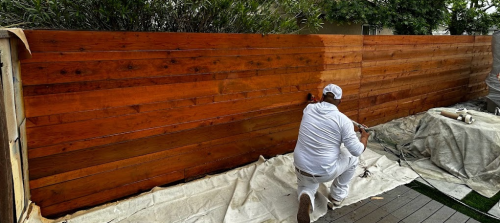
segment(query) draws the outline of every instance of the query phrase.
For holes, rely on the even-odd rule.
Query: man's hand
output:
[[[361,133],[361,138],[365,138],[363,137],[368,138],[370,135],[370,133],[366,132],[365,128],[359,128],[359,132]]]
[[[370,133],[366,132],[364,128],[359,128],[359,131],[361,134],[360,142],[363,144],[365,149],[363,150],[364,153],[364,150],[366,150],[367,144],[368,139],[370,135]]]

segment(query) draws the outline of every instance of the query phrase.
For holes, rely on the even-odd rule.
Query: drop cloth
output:
[[[298,205],[296,188],[297,184],[293,163],[293,154],[286,154],[267,160],[262,158],[255,163],[217,175],[187,183],[165,188],[155,188],[151,191],[132,198],[83,211],[52,221],[41,219],[45,222],[63,222],[72,223],[83,222],[87,223],[98,222],[118,222],[122,223],[133,222],[228,222],[232,223],[243,222],[296,222],[296,216]],[[360,156],[360,165],[351,184],[351,192],[342,205],[348,205],[392,189],[400,185],[408,183],[418,176],[413,171],[406,167],[400,167],[397,163],[368,149]],[[325,214],[327,210],[327,195],[330,182],[321,185],[316,195],[315,210],[311,217],[314,221]],[[373,174],[367,178],[359,178],[359,174],[363,173],[362,167],[367,167]],[[34,216],[30,222],[42,222]]]
[[[489,114],[484,112],[468,111],[476,120],[473,124],[468,124],[439,115],[441,111],[455,112],[455,108],[435,108],[429,110],[420,121],[415,135],[413,140],[412,149],[417,150],[423,155],[427,157],[437,166],[445,170],[468,186],[482,195],[487,197],[491,197],[500,191],[500,117]]]

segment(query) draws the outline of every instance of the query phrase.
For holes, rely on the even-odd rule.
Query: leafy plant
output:
[[[348,1],[331,1],[327,6],[327,19],[343,23],[350,23],[367,24],[372,26],[393,28],[395,34],[408,35],[427,35],[432,34],[432,30],[436,29],[444,18],[445,12],[445,0],[352,0]]]
[[[293,33],[299,31],[301,23],[310,30],[317,30],[321,25],[320,16],[321,12],[318,2],[307,0],[168,0],[34,0],[0,0],[0,26],[16,25],[23,28],[98,30],[156,31],[183,32],[211,32],[234,33]]]
[[[445,17],[446,10],[445,0],[385,0],[386,15],[384,25],[393,28],[395,34],[404,35],[432,35],[432,30],[435,30],[442,22]]]
[[[486,34],[489,28],[499,23],[500,21],[500,14],[495,10],[500,4],[500,0],[447,0],[448,7],[448,11],[445,23],[447,25],[451,35],[461,35],[465,33],[469,35],[478,34]]]

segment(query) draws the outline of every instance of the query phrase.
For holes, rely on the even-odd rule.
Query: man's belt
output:
[[[313,175],[309,173],[299,170],[301,169],[296,168],[296,171],[300,173],[302,175],[309,177],[320,177],[322,176]]]

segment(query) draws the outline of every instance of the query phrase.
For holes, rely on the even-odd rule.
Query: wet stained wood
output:
[[[171,149],[162,150],[162,151],[139,156],[112,162],[79,169],[36,179],[30,181],[30,187],[33,189],[63,182],[86,176],[117,169],[124,166],[129,166],[137,163],[141,163],[164,158],[177,154],[181,154],[183,152],[195,150],[198,148],[221,145],[230,142],[234,142],[263,136],[278,132],[294,129],[298,130],[299,124],[301,123],[295,122],[265,129],[258,130],[216,139],[204,141],[197,144],[192,144]]]
[[[182,170],[200,164],[208,163],[223,158],[246,153],[252,150],[266,148],[273,142],[279,144],[293,140],[297,137],[297,129],[293,129],[285,131],[257,137],[215,146],[202,148],[181,154],[121,168],[108,172],[101,173],[61,183],[35,189],[32,190],[32,198],[37,200],[40,206],[49,206],[63,201],[85,196],[101,191],[111,189],[132,182],[141,181],[155,176],[174,171]],[[89,183],[93,187],[88,187]]]
[[[79,82],[60,83],[35,85],[26,86],[23,90],[24,96],[30,96],[67,93],[85,91],[89,91],[140,86],[160,85],[178,83],[227,79],[248,78],[258,76],[263,76],[285,74],[322,72],[337,73],[339,69],[346,69],[341,66],[334,67],[330,70],[325,71],[322,65],[318,65],[316,66],[292,67],[269,69],[250,70],[244,71],[233,71],[214,73],[210,73],[183,75],[177,75],[157,77],[149,77],[131,78],[112,80],[106,80]]]
[[[277,50],[281,54],[293,54],[316,53],[321,53],[326,52],[330,53],[339,52],[361,51],[361,45],[347,45],[343,46],[307,47],[295,46],[291,46],[279,48],[262,48],[224,49],[200,49],[178,50],[146,50],[130,51],[126,54],[119,51],[78,52],[36,52],[32,53],[32,58],[23,60],[24,63],[57,62],[68,61],[94,61],[117,60],[148,59],[165,59],[201,57],[221,57],[225,56],[268,55],[275,55]]]
[[[183,171],[176,171],[149,178],[144,180],[123,185],[106,190],[97,192],[89,195],[66,201],[45,207],[41,211],[42,216],[50,216],[68,214],[86,207],[87,208],[98,205],[142,192],[148,191],[157,186],[161,186],[184,179],[184,175]]]
[[[363,40],[363,36],[331,35],[272,35],[250,34],[224,34],[206,33],[202,34],[184,33],[120,32],[111,32],[67,31],[35,30],[37,31],[26,30],[25,32],[32,52],[102,51],[119,51],[177,49],[175,50],[196,49],[216,49],[239,48],[275,48],[300,46],[305,47],[341,46],[350,45],[361,45]]]
[[[178,124],[156,128],[140,130],[134,132],[130,132],[105,136],[88,140],[82,140],[59,144],[51,146],[36,148],[28,150],[29,157],[33,159],[39,157],[47,156],[67,152],[93,147],[116,143],[164,134],[213,125],[244,120],[288,111],[304,108],[305,104],[298,104],[300,105],[286,106],[256,111],[240,114],[236,114],[208,119],[197,122]]]
[[[442,106],[484,95],[487,90],[483,82],[491,66],[491,38],[478,36],[358,36],[336,35],[291,35],[106,32],[27,30],[26,34],[33,53],[32,59],[24,58],[21,63],[27,133],[31,199],[40,206],[44,216],[56,216],[121,198],[165,184],[198,177],[253,162],[262,154],[266,158],[293,151],[307,94],[311,93],[320,98],[323,87],[331,82],[343,87],[343,100],[339,107],[348,117],[371,126],[438,106]]]
[[[95,91],[89,91],[76,93],[58,94],[38,96],[29,96],[25,97],[26,116],[31,117],[79,111],[91,110],[109,107],[114,107],[147,103],[153,103],[159,101],[173,100],[181,98],[190,98],[198,96],[206,96],[219,94],[219,81],[204,81],[200,82],[180,83],[165,85],[145,86],[141,86],[126,88],[119,88]]]
[[[59,173],[101,164],[166,150],[193,144],[197,144],[202,142],[261,129],[290,123],[300,121],[302,110],[294,110],[285,112],[236,122],[231,122],[223,124],[197,128],[179,132],[169,133],[147,138],[142,138],[137,140],[104,146],[96,147],[32,159],[30,161],[31,165],[30,170],[30,179],[35,179]],[[59,163],[56,165],[49,165],[55,162]]]
[[[361,62],[361,52],[349,52],[327,53],[320,53],[298,54],[288,54],[245,56],[209,57],[198,57],[163,59],[150,59],[146,60],[138,59],[131,60],[99,61],[43,63],[29,63],[22,67],[27,79],[25,85],[32,85],[49,84],[70,82],[133,78],[144,77],[156,77],[178,75],[209,73],[215,73],[227,71],[240,71],[275,68],[292,67],[315,66],[325,64],[340,64],[357,62]]]
[[[238,166],[249,163],[257,161],[261,155],[263,156],[267,156],[267,158],[273,157],[276,151],[281,151],[284,153],[288,152],[292,152],[296,144],[296,140],[291,141],[278,144],[272,144],[268,147],[259,148],[248,153],[238,155],[230,157],[225,157],[222,159],[211,162],[205,163],[188,168],[185,170],[185,174],[186,178],[193,177],[200,177],[205,174],[212,173],[216,171],[225,170]]]
[[[28,140],[28,146],[34,148],[62,143],[70,141],[74,141],[106,135],[110,135],[170,125],[196,121],[215,117],[241,113],[248,111],[265,109],[280,103],[284,105],[300,104],[304,102],[305,93],[299,92],[288,94],[279,94],[274,96],[263,98],[257,98],[216,103],[212,103],[196,106],[192,106],[175,109],[160,110],[151,112],[140,113],[129,115],[118,116],[100,119],[95,119],[82,122],[76,122],[51,126],[45,126],[27,129],[27,133],[30,137]]]
[[[152,103],[119,107],[107,108],[96,110],[72,112],[60,114],[41,116],[28,118],[28,127],[53,125],[87,120],[104,118],[123,115],[133,114],[143,112],[149,112],[161,110],[179,108],[206,104],[207,101],[216,103],[217,102],[224,102],[248,99],[265,96],[272,96],[283,93],[283,89],[277,88],[269,89],[257,91],[212,96],[198,97],[177,100],[163,101]],[[301,91],[307,91],[316,88],[317,83],[311,85],[307,84],[305,85],[299,85]]]

